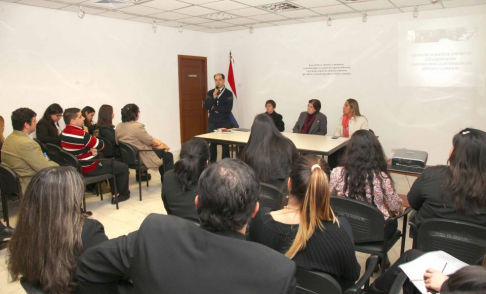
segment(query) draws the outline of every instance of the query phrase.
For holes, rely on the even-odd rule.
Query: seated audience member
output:
[[[250,167],[236,159],[225,159],[206,168],[199,179],[198,192],[195,202],[201,225],[197,227],[194,223],[178,217],[168,215],[152,214],[145,219],[138,231],[101,244],[85,252],[79,260],[77,270],[78,281],[88,293],[108,293],[110,284],[123,277],[133,280],[133,286],[123,293],[142,293],[146,294],[165,293],[251,293],[256,294],[295,293],[295,263],[276,252],[257,243],[246,241],[245,234],[248,222],[258,211],[259,182],[257,177]]]
[[[360,269],[355,253],[351,227],[346,218],[337,218],[334,214],[330,205],[328,178],[329,169],[326,162],[315,156],[298,157],[292,168],[288,182],[289,197],[287,205],[281,210],[271,211],[267,208],[263,208],[251,222],[249,239],[267,246],[283,254],[294,261],[299,268],[327,273],[333,276],[343,289],[351,287],[359,277]]]
[[[148,134],[145,128],[145,125],[137,121],[140,119],[140,111],[138,106],[134,104],[127,104],[121,109],[122,122],[117,125],[115,133],[117,142],[123,142],[134,146],[139,150],[152,150],[155,152],[140,152],[140,158],[144,165],[149,169],[158,169],[161,177],[161,181],[163,181],[164,170],[169,170],[173,169],[173,155],[169,150],[171,148],[164,143]],[[139,178],[138,173],[136,178]]]
[[[251,133],[247,144],[244,148],[241,155],[241,159],[251,167],[253,168],[261,182],[273,184],[279,187],[284,185],[293,164],[298,157],[298,152],[293,142],[281,134],[277,129],[271,118],[265,114],[260,114],[255,117],[253,124],[251,128]]]
[[[276,104],[274,100],[267,100],[265,104],[266,112],[266,114],[270,116],[273,120],[275,124],[275,125],[280,132],[283,132],[285,128],[285,124],[284,124],[282,115],[276,113],[275,108],[276,108]]]
[[[76,156],[80,160],[83,175],[88,177],[112,173],[112,166],[107,162],[100,163],[97,159],[99,158],[97,153],[104,148],[104,143],[83,130],[84,122],[84,118],[78,108],[70,108],[65,110],[64,115],[64,119],[66,126],[61,135],[61,147],[66,151]],[[113,178],[109,179],[112,197],[112,204],[115,204],[115,196],[118,196],[118,202],[129,200],[130,194],[128,187],[128,167],[125,163],[114,161],[114,170],[116,178],[116,183],[117,193],[115,193],[115,187]]]
[[[486,293],[486,256],[481,260],[479,260],[476,266],[467,266],[448,276],[439,271],[432,269],[427,269],[424,275],[424,282],[427,290],[433,293]],[[403,254],[393,265],[370,285],[369,294],[388,294],[398,276],[403,272],[399,266],[409,262],[425,254],[417,249],[411,249]],[[408,294],[421,293],[408,278],[403,285],[403,293]]]
[[[173,215],[185,218],[199,223],[199,220],[194,203],[195,198],[197,194],[197,184],[200,176],[207,166],[209,158],[209,145],[202,139],[198,138],[194,138],[182,145],[180,156],[180,160],[175,163],[174,169],[169,171],[164,174],[164,183],[162,186],[162,199],[167,213]]]
[[[60,136],[61,130],[58,122],[62,117],[63,111],[62,107],[58,104],[54,103],[49,106],[45,111],[43,116],[38,122],[36,130],[36,136],[41,142],[45,144],[50,143],[55,145],[60,146]]]
[[[104,232],[104,228],[98,221],[87,218],[81,213],[82,200],[84,195],[84,183],[79,173],[73,167],[49,167],[36,174],[29,185],[20,203],[17,225],[13,236],[8,245],[7,267],[13,281],[17,281],[21,276],[31,284],[40,286],[45,293],[77,293],[77,284],[75,278],[75,271],[77,259],[82,252],[108,239]]]
[[[2,148],[2,164],[14,170],[19,175],[22,189],[25,192],[29,183],[34,175],[41,170],[47,167],[58,166],[58,164],[47,159],[43,153],[38,143],[33,140],[30,136],[36,129],[37,121],[35,112],[28,108],[20,108],[12,112],[11,120],[14,131],[6,138]]]
[[[90,106],[85,106],[81,111],[82,115],[84,118],[84,130],[90,134],[93,135],[94,130],[97,129],[97,125],[94,123],[93,119],[95,115],[95,110],[94,108]]]
[[[99,134],[98,136],[110,142],[112,148],[110,149],[106,146],[102,153],[107,158],[120,158],[121,156],[120,150],[116,142],[115,135],[115,129],[112,121],[114,117],[113,106],[104,104],[100,108],[98,114],[98,120],[97,125],[99,130]]]
[[[367,118],[360,114],[359,106],[358,102],[354,99],[349,98],[345,103],[343,107],[343,115],[340,119],[337,128],[334,133],[334,136],[349,138],[358,130],[369,130]]]
[[[327,135],[327,118],[324,114],[320,112],[321,106],[321,102],[317,99],[311,99],[308,104],[308,108],[307,112],[302,112],[299,117],[293,129],[293,133],[311,134],[320,135]]]
[[[453,143],[447,166],[438,166],[426,168],[413,184],[408,195],[408,200],[412,208],[418,212],[410,220],[418,227],[424,220],[431,218],[443,218],[467,222],[486,226],[486,133],[480,130],[470,128],[466,128],[454,136]]]
[[[331,196],[335,196],[351,198],[366,202],[377,207],[383,214],[386,221],[389,217],[400,212],[402,207],[402,201],[395,190],[392,179],[387,169],[386,158],[381,145],[377,138],[372,132],[365,130],[360,130],[355,132],[349,141],[348,145],[341,161],[341,166],[332,170],[331,175],[330,186]],[[397,224],[396,220],[390,220],[385,223],[386,236],[392,236],[395,232],[397,228]]]

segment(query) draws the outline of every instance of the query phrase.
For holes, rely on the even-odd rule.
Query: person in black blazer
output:
[[[308,111],[301,113],[298,120],[295,125],[293,129],[293,133],[313,134],[318,135],[327,135],[327,118],[324,114],[320,112],[321,106],[321,102],[317,99],[310,99],[308,105]]]
[[[276,104],[274,100],[267,100],[265,104],[266,112],[266,114],[270,116],[273,120],[277,128],[280,132],[283,132],[285,129],[285,124],[284,124],[282,115],[279,114],[275,112]]]
[[[209,147],[205,140],[198,138],[194,138],[182,145],[179,161],[175,163],[174,169],[166,172],[163,177],[162,194],[162,200],[165,208],[168,214],[177,216],[188,219],[195,222],[199,222],[199,218],[197,214],[194,202],[197,195],[197,184],[200,176],[207,166],[209,158]]]
[[[115,134],[115,129],[112,121],[114,117],[113,107],[111,105],[107,105],[103,104],[100,108],[98,112],[98,118],[97,127],[99,128],[99,132],[98,136],[111,143],[110,149],[107,144],[102,152],[105,158],[121,158],[121,153],[119,147],[116,143]]]
[[[86,251],[79,259],[77,270],[78,282],[85,293],[112,293],[114,284],[119,278],[129,278],[134,284],[125,287],[119,292],[152,294],[159,293],[238,293],[251,294],[295,293],[295,263],[278,252],[257,243],[246,241],[245,235],[248,222],[258,212],[259,181],[252,169],[241,161],[236,159],[224,159],[218,163],[210,165],[201,175],[198,186],[199,194],[195,201],[199,218],[201,223],[200,227],[189,221],[178,217],[154,214],[149,215],[144,221],[138,231],[101,244]]]
[[[49,143],[54,144],[60,146],[61,141],[60,136],[61,130],[59,125],[59,121],[62,117],[63,113],[62,107],[59,104],[55,103],[49,106],[45,111],[43,117],[38,121],[36,129],[36,136],[41,142],[45,144]]]

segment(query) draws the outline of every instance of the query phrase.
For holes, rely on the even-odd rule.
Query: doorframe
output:
[[[180,136],[181,144],[183,144],[183,125],[184,125],[182,117],[182,80],[180,79],[181,69],[181,62],[183,59],[196,60],[200,60],[204,61],[204,73],[205,71],[204,80],[204,90],[205,88],[204,94],[206,94],[208,90],[207,75],[208,77],[207,70],[207,57],[196,56],[184,55],[178,55],[178,65],[179,99],[179,109],[180,131]],[[208,122],[207,118],[203,121],[204,130],[207,130],[208,126]],[[201,100],[203,104],[203,102],[205,98],[205,95]],[[203,105],[202,103],[202,107],[203,109]],[[206,112],[206,116],[208,115]]]

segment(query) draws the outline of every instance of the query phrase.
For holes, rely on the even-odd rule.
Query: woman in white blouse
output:
[[[355,131],[362,129],[369,130],[367,118],[361,115],[359,110],[359,106],[358,102],[354,99],[350,98],[351,99],[347,99],[343,107],[343,115],[340,119],[338,126],[334,133],[334,136],[339,137],[344,137],[348,138],[352,136]]]

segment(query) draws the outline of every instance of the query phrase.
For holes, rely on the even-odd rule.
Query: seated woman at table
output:
[[[264,113],[256,116],[252,125],[249,139],[247,144],[243,149],[240,159],[254,169],[261,182],[271,184],[280,188],[287,178],[293,164],[298,157],[298,152],[293,142],[281,134],[276,127],[271,117]]]
[[[285,124],[284,124],[282,115],[277,113],[275,110],[276,106],[276,104],[274,100],[267,100],[265,104],[266,112],[266,114],[270,116],[273,120],[277,128],[280,132],[283,132],[285,128]]]
[[[360,269],[355,253],[351,228],[347,218],[337,218],[334,214],[330,204],[330,199],[328,179],[329,168],[324,160],[314,155],[299,157],[293,166],[287,183],[289,192],[288,204],[281,210],[271,211],[267,208],[261,208],[250,224],[249,239],[267,246],[284,254],[295,262],[297,267],[309,270],[323,272],[333,276],[343,289],[347,289],[354,284],[359,277]]]
[[[400,213],[402,206],[402,200],[398,195],[394,187],[393,182],[387,168],[386,158],[381,145],[377,138],[372,132],[365,130],[357,130],[349,141],[340,166],[332,170],[331,175],[330,186],[331,196],[347,197],[366,202],[377,207],[382,213],[386,221],[385,226],[385,232],[386,236],[393,236],[397,228],[397,224],[396,220],[388,220],[391,215]]]
[[[9,273],[13,281],[17,281],[21,277],[31,284],[40,286],[45,293],[78,293],[75,274],[78,257],[86,250],[108,239],[101,223],[82,214],[81,209],[85,188],[82,177],[74,167],[48,167],[38,172],[32,179],[20,202],[17,225],[14,234],[8,244],[7,264]]]
[[[180,160],[175,163],[174,169],[169,171],[164,174],[164,183],[162,186],[162,198],[167,214],[174,215],[191,220],[195,222],[199,222],[199,218],[195,206],[195,198],[198,193],[197,186],[199,178],[202,173],[208,165],[209,157],[209,146],[203,139],[197,138],[193,138],[182,145],[180,156]]]
[[[337,137],[342,137],[349,138],[358,130],[362,129],[369,130],[367,118],[360,114],[359,106],[358,102],[354,99],[350,98],[351,99],[347,99],[343,107],[343,115],[340,119],[337,127],[333,135]]]
[[[299,117],[293,129],[293,133],[311,134],[320,135],[327,135],[327,118],[324,114],[320,112],[321,106],[321,102],[317,99],[310,99],[308,105],[307,112],[302,112]]]
[[[126,143],[134,146],[139,150],[151,150],[154,152],[140,152],[140,158],[144,165],[149,169],[158,169],[161,177],[161,181],[163,181],[164,172],[173,169],[173,156],[171,152],[169,152],[170,147],[161,141],[151,136],[145,129],[145,125],[137,121],[140,119],[140,108],[135,104],[127,104],[121,109],[122,122],[117,125],[115,133],[116,141]],[[136,176],[139,178],[140,174]]]
[[[486,133],[480,130],[470,128],[466,128],[453,137],[453,144],[447,166],[428,167],[414,182],[408,195],[410,206],[418,212],[412,216],[411,221],[417,228],[425,220],[431,218],[443,218],[467,222],[486,226]]]

